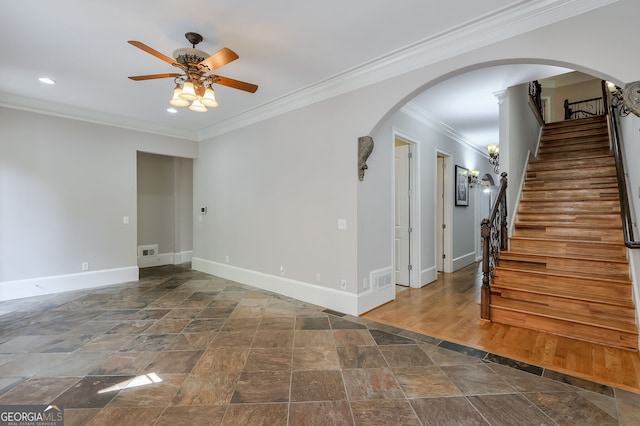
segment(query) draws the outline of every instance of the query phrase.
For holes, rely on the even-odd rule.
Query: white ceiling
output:
[[[536,5],[535,0],[453,0],[443,1],[409,0],[290,1],[282,0],[192,0],[185,2],[158,0],[151,2],[125,0],[93,1],[65,0],[30,0],[3,3],[0,19],[0,104],[16,104],[67,115],[78,114],[104,118],[105,122],[137,123],[141,125],[194,133],[340,76],[347,72],[382,60],[391,54],[448,33]],[[493,93],[510,85],[553,74],[562,70],[517,65],[481,70],[443,82],[415,99],[414,103],[480,145],[495,137],[497,121],[497,104]],[[212,54],[224,46],[234,50],[241,58],[215,71],[220,75],[260,85],[258,91],[252,94],[216,85],[216,93],[220,106],[204,114],[182,109],[173,115],[166,112],[174,84],[172,79],[133,82],[126,76],[177,71],[168,64],[128,44],[126,40],[138,40],[168,56],[177,48],[190,47],[183,34],[188,31],[199,32],[205,38],[198,48]],[[58,81],[55,86],[47,86],[37,81],[43,75]]]

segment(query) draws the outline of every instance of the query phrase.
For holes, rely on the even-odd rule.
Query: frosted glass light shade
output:
[[[190,101],[198,100],[198,96],[196,95],[193,83],[190,81],[186,81],[183,85],[182,91],[179,96],[182,99]]]
[[[213,108],[218,106],[218,102],[216,101],[214,91],[211,87],[207,87],[205,90],[204,94],[200,100],[201,103],[207,107],[209,107]]]
[[[180,98],[180,94],[182,93],[182,89],[178,84],[174,90],[173,95],[173,96],[169,102],[170,104],[174,106],[181,107],[188,106],[190,101]]]
[[[207,108],[197,99],[193,101],[189,107],[190,110],[198,112],[206,112],[207,110]]]

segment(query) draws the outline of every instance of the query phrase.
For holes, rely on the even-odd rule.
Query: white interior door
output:
[[[410,195],[410,145],[402,142],[397,142],[395,149],[395,270],[396,284],[406,286],[410,286],[410,250],[411,244],[410,237],[411,219],[410,215],[411,211],[410,206],[411,200]]]

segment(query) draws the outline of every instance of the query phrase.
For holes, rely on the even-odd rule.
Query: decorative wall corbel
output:
[[[374,144],[372,136],[363,136],[358,138],[358,170],[359,180],[363,181],[366,168],[368,169],[366,162],[370,155],[373,150]]]
[[[617,88],[612,94],[613,105],[620,107],[620,115],[627,116],[630,112],[639,117],[640,117],[640,81],[639,81],[626,85],[624,89]]]

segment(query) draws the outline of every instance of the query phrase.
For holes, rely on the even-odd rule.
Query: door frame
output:
[[[411,171],[409,181],[411,192],[409,212],[411,219],[411,225],[412,231],[409,237],[410,250],[409,263],[412,267],[409,273],[409,283],[411,288],[419,288],[422,286],[421,281],[421,249],[419,243],[421,239],[420,220],[420,153],[420,148],[419,139],[394,128],[392,131],[392,158],[395,158],[395,149],[396,139],[409,145],[412,156],[410,160],[410,165]],[[395,192],[395,177],[396,169],[394,160],[392,166],[392,172],[391,176],[394,183],[392,186],[392,218],[391,225],[393,238],[391,242],[392,248],[392,268],[395,282],[396,253],[395,252],[395,225],[396,221],[395,212],[396,193]]]
[[[438,265],[442,262],[443,268],[443,272],[448,273],[453,272],[452,246],[453,230],[453,188],[452,184],[453,176],[453,159],[451,153],[440,148],[436,148],[436,154],[433,159],[434,165],[434,169],[433,181],[436,187],[434,191],[434,205],[437,208],[443,208],[443,219],[446,225],[447,225],[443,232],[443,247],[442,252],[445,256],[444,261],[441,259],[437,259],[438,247],[439,242],[438,238],[434,238],[434,249],[436,270],[439,270]],[[439,202],[438,171],[438,157],[442,157],[444,162],[445,170],[443,174],[443,196]],[[438,223],[437,219],[438,215],[434,216],[434,235],[438,236],[438,227],[442,225]]]

